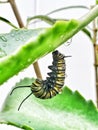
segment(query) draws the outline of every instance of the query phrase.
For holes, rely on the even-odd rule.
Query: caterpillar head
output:
[[[62,54],[57,50],[52,53],[53,57],[53,59],[57,60],[65,58],[66,57]]]

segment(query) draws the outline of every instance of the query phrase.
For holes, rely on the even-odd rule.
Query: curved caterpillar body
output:
[[[70,57],[69,56],[65,56],[58,51],[57,50],[52,53],[53,57],[53,61],[51,66],[48,66],[48,67],[51,71],[51,72],[47,74],[50,76],[45,79],[47,80],[42,80],[37,78],[32,84],[33,85],[27,86],[19,86],[14,88],[11,93],[11,95],[13,91],[17,88],[26,87],[30,87],[31,89],[31,93],[23,100],[19,106],[18,110],[19,110],[24,101],[31,95],[33,94],[38,98],[43,99],[47,99],[51,98],[55,96],[60,92],[61,92],[62,88],[64,84],[65,76],[65,62],[64,58],[66,57]]]
[[[47,74],[50,76],[45,79],[47,80],[36,79],[34,83],[32,83],[31,90],[34,95],[38,98],[45,99],[51,98],[58,94],[60,91],[61,93],[62,88],[64,84],[65,76],[65,59],[64,61],[65,56],[59,52],[57,51],[55,51],[51,54],[53,55],[53,59],[52,66],[48,66],[49,69],[53,71]]]

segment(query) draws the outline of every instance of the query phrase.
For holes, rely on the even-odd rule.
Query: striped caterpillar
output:
[[[19,106],[18,110],[19,110],[21,106],[26,99],[33,94],[35,95],[35,97],[42,99],[47,99],[51,98],[55,96],[60,92],[62,91],[62,87],[64,86],[65,74],[65,62],[64,58],[67,57],[71,57],[69,56],[65,56],[58,51],[57,50],[52,53],[53,59],[52,65],[47,67],[51,70],[51,72],[47,74],[50,75],[45,79],[47,80],[42,80],[37,78],[32,84],[33,85],[25,86],[19,86],[14,88],[11,93],[11,95],[13,91],[17,88],[26,87],[30,87],[31,89],[31,93],[23,100]]]

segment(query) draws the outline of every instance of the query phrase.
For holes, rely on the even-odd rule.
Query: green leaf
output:
[[[37,31],[35,30],[27,30],[28,34],[29,36],[26,37],[30,37],[25,40],[27,41],[20,40],[18,41],[15,39],[27,36],[25,34],[25,32],[26,30],[16,30],[15,33],[14,37],[12,37],[10,36],[14,33],[5,34],[1,35],[1,45],[6,47],[7,48],[6,44],[11,44],[9,45],[8,45],[8,49],[7,54],[11,54],[6,56],[5,57],[0,59],[0,75],[2,75],[2,77],[0,77],[0,84],[1,84],[12,76],[16,74],[21,70],[25,68],[36,61],[36,60],[40,58],[46,54],[47,54],[55,49],[67,40],[73,35],[76,30],[75,30],[79,23],[75,20],[72,20],[68,22],[63,21],[57,22],[53,27]],[[6,54],[6,48],[4,51],[4,47],[1,47],[1,48]],[[34,37],[34,35],[36,36],[38,37]],[[22,46],[20,45],[21,43],[22,45]],[[8,66],[10,67],[5,67]],[[6,69],[6,74],[5,72]],[[31,31],[31,35],[30,33]],[[3,42],[4,40],[4,44]]]
[[[38,19],[42,20],[51,25],[53,25],[54,24],[56,20],[47,16],[48,15],[38,15],[31,17],[27,18],[27,23],[26,28],[32,20]]]
[[[6,56],[6,55],[10,55],[15,52],[18,48],[25,44],[27,43],[25,42],[28,42],[32,37],[32,40],[36,38],[43,30],[46,30],[44,29],[40,28],[42,29],[19,29],[13,30],[15,29],[11,30],[11,31],[10,33],[2,34],[0,34],[0,57]],[[1,55],[4,53],[5,55]]]
[[[76,5],[74,6],[70,6],[59,8],[50,12],[45,15],[37,15],[32,17],[28,17],[27,20],[27,25],[25,26],[29,26],[28,25],[31,21],[35,19],[39,19],[44,21],[52,25],[52,24],[56,23],[54,22],[60,19],[54,19],[48,16],[49,15],[53,13],[54,13],[65,10],[72,9],[85,9],[89,10],[90,9],[86,6],[80,5]],[[62,18],[62,20],[63,20],[63,19]]]
[[[56,21],[62,21],[60,20],[66,21],[70,21],[67,19],[56,19],[49,17],[45,15],[35,15],[37,16],[29,17],[27,20],[27,25],[25,26],[28,26],[31,21],[35,19],[39,19],[42,20],[47,23],[51,25],[55,24]],[[87,28],[83,28],[82,30],[90,39],[92,42],[92,37],[90,32]]]
[[[0,20],[11,26],[12,26],[12,27],[17,29],[19,27],[17,27],[12,23],[10,21],[3,17],[0,17]]]
[[[12,95],[8,95],[2,110],[0,113],[0,123],[4,123],[16,126],[22,128],[26,130],[72,130],[78,130],[82,129],[91,130],[97,130],[98,128],[98,112],[92,101],[87,101],[76,91],[77,92],[73,92],[68,88],[66,87],[62,90],[64,91],[60,94],[59,94],[51,99],[45,99],[47,100],[39,99],[37,98],[33,95],[27,99],[21,107],[20,111],[17,110],[21,101],[32,91],[28,88],[20,88],[15,90]],[[17,87],[19,84],[24,85],[32,84],[33,80],[34,79],[25,79],[20,82],[21,83],[16,84]]]
[[[32,36],[28,41],[24,42],[25,44],[21,46],[20,46],[12,53],[11,54],[4,57],[0,59],[0,75],[2,75],[0,78],[0,84],[2,84],[11,77],[16,74],[20,71],[27,67],[43,56],[49,53],[50,52],[54,51],[55,49],[61,45],[86,26],[95,18],[98,16],[98,5],[96,5],[90,12],[80,19],[78,20],[80,21],[75,20],[65,21],[59,21],[55,23],[52,27],[45,29],[41,33],[40,32],[36,38],[35,38]],[[8,39],[3,35],[3,39],[1,36],[1,40],[2,38],[6,44]],[[2,47],[0,51],[4,50],[2,49]],[[14,46],[14,44],[11,46],[10,47]],[[4,54],[1,55],[5,55],[5,53],[3,52]],[[6,74],[5,72],[6,69]]]
[[[87,28],[83,28],[82,30],[90,39],[92,42],[92,37],[90,32]]]

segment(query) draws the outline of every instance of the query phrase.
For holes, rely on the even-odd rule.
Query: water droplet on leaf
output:
[[[8,42],[7,41],[6,37],[2,35],[1,37],[0,35],[0,39],[4,42]]]
[[[16,35],[13,33],[11,33],[11,36],[14,37]]]
[[[32,59],[30,57],[28,60],[28,63],[31,62]]]
[[[20,38],[21,41],[25,41],[25,38],[24,37],[20,37]]]
[[[21,39],[17,38],[14,40],[18,41]]]

